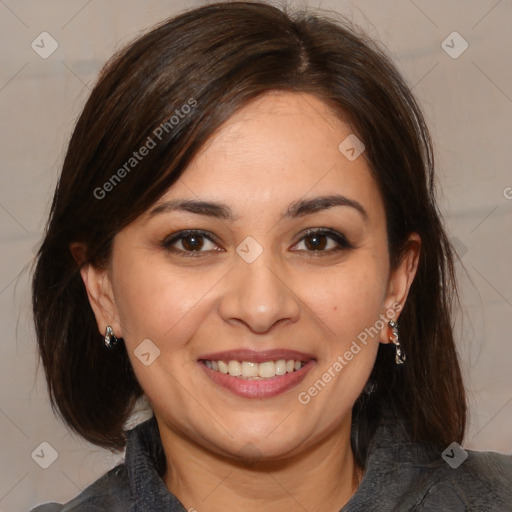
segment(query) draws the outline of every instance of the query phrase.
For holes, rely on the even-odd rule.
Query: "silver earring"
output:
[[[406,358],[405,354],[402,352],[400,343],[399,341],[398,324],[392,320],[390,320],[389,325],[392,330],[393,336],[388,339],[396,345],[395,361],[396,365],[405,363]]]
[[[111,326],[107,326],[105,332],[104,343],[107,348],[112,349],[119,341],[119,340],[115,335],[113,330]]]

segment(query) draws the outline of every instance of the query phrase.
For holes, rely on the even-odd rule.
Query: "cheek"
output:
[[[116,303],[121,324],[126,342],[133,346],[148,338],[160,346],[172,340],[174,344],[179,344],[181,339],[186,339],[187,335],[186,331],[191,329],[191,319],[195,318],[197,324],[197,316],[201,311],[205,297],[214,284],[211,278],[189,273],[184,277],[178,272],[170,272],[170,266],[154,259],[138,257],[139,258],[125,258],[120,261],[118,268],[122,270],[117,281],[115,292]]]
[[[178,376],[182,381],[186,378],[190,363],[189,344],[196,334],[212,305],[208,293],[218,279],[214,280],[212,276],[193,274],[189,273],[185,276],[177,270],[172,271],[169,264],[156,261],[156,258],[139,258],[119,258],[118,275],[115,291],[117,308],[129,357],[138,381],[153,404],[162,404],[162,400],[168,401],[170,397],[162,395],[163,389],[174,389],[172,404],[179,410],[185,410],[186,406],[183,396],[176,391],[180,388],[170,375]],[[194,391],[195,396],[200,396],[200,391]],[[146,353],[150,355],[144,360]]]
[[[323,281],[325,288],[319,287],[311,297],[308,305],[315,316],[321,319],[320,324],[324,325],[324,337],[320,342],[323,349],[319,352],[318,369],[301,387],[298,399],[301,404],[309,404],[318,409],[327,425],[330,421],[334,426],[338,420],[338,411],[346,410],[351,407],[363,389],[373,367],[379,345],[379,333],[383,326],[380,316],[385,286],[378,267],[370,267],[368,260],[366,264],[354,266],[335,273]]]
[[[346,266],[325,274],[320,280],[316,278],[314,288],[313,283],[303,282],[303,289],[302,296],[311,311],[321,320],[330,336],[337,343],[349,342],[365,329],[375,324],[381,311],[385,290],[385,283],[378,267],[360,259],[361,263]]]

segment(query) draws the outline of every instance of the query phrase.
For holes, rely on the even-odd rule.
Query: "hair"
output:
[[[357,432],[356,459],[363,464],[374,427],[381,414],[384,399],[406,424],[414,440],[442,450],[453,441],[461,442],[465,433],[467,404],[451,326],[454,299],[458,299],[453,260],[455,254],[446,236],[436,198],[432,144],[424,118],[408,86],[384,50],[347,21],[305,11],[293,12],[261,2],[216,3],[190,10],[161,23],[113,56],[103,69],[81,113],[69,143],[33,275],[32,299],[38,347],[46,375],[52,407],[74,431],[95,445],[122,451],[126,440],[126,424],[135,403],[144,394],[135,376],[123,343],[111,352],[104,346],[80,273],[81,265],[107,266],[111,255],[112,241],[118,232],[145,212],[172,186],[210,136],[241,107],[266,92],[283,91],[314,94],[351,127],[366,147],[364,154],[383,199],[391,270],[400,263],[412,232],[420,234],[421,248],[417,272],[400,317],[400,343],[408,359],[404,365],[395,365],[393,345],[381,345],[368,383],[375,391],[361,394],[353,408],[353,430]],[[83,261],[77,264],[68,247],[74,242],[82,242],[86,248]],[[146,145],[152,149],[142,158],[136,158],[134,152]]]

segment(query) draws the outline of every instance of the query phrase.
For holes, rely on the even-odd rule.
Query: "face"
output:
[[[418,250],[410,250],[401,266],[392,273],[389,265],[384,204],[364,156],[349,160],[338,147],[351,133],[350,127],[332,114],[324,103],[312,95],[273,91],[260,97],[237,112],[203,148],[175,185],[149,210],[115,237],[109,271],[87,268],[82,272],[101,332],[110,324],[117,336],[123,336],[137,377],[153,406],[160,429],[188,439],[207,450],[235,459],[250,442],[262,457],[276,459],[297,454],[347,428],[353,404],[361,392],[373,367],[379,342],[389,342],[388,318],[397,319],[415,272]]]

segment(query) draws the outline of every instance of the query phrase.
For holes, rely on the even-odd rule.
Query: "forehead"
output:
[[[189,197],[217,200],[233,205],[234,210],[250,207],[256,208],[277,206],[303,197],[341,193],[382,212],[382,202],[375,182],[363,154],[354,160],[350,160],[340,148],[347,139],[354,136],[349,125],[334,114],[324,102],[312,94],[277,91],[272,91],[260,96],[240,109],[210,137],[184,172],[181,178],[162,198]]]
[[[212,155],[235,157],[239,151],[243,154],[247,151],[258,151],[263,156],[278,148],[284,159],[291,160],[295,158],[320,156],[330,149],[338,147],[340,137],[350,133],[350,128],[344,121],[335,116],[331,109],[317,97],[307,93],[296,93],[285,91],[270,91],[258,97],[236,111],[210,138],[196,156],[197,160]]]

